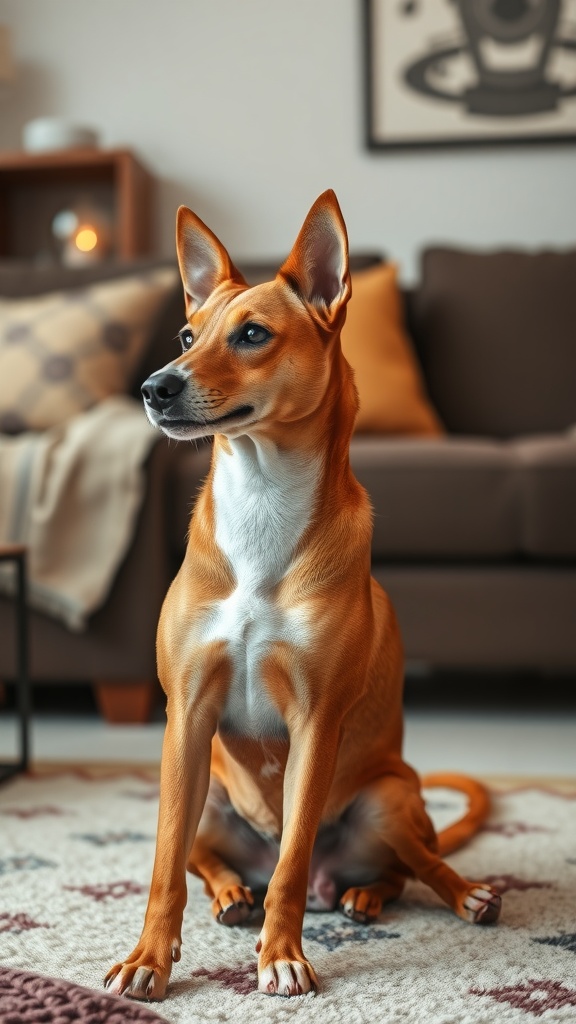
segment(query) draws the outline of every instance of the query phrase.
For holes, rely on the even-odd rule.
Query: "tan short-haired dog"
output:
[[[250,915],[254,889],[267,887],[264,924],[258,941],[260,991],[292,996],[316,989],[317,977],[301,948],[304,909],[338,909],[355,921],[375,920],[385,902],[398,897],[408,876],[422,878],[466,922],[494,922],[501,900],[490,886],[465,880],[439,858],[471,835],[487,812],[487,796],[478,784],[446,778],[428,780],[467,787],[471,806],[463,820],[438,837],[426,813],[416,773],[401,759],[403,662],[398,626],[388,597],[370,575],[371,511],[368,496],[350,471],[349,448],[358,402],[352,372],[341,351],[340,335],[351,290],[346,230],[334,192],[327,191],[313,204],[290,255],[273,281],[249,288],[215,235],[184,206],[178,212],[177,243],[188,321],[180,332],[182,355],[147,379],[142,390],[149,420],[174,439],[192,439],[215,435],[211,470],[193,511],[186,557],[162,607],[157,643],[159,676],[168,698],[156,857],[144,929],[134,953],[107,974],[109,990],[139,998],[162,998],[173,962],[180,959],[182,917],[186,900],[186,868],[203,877],[218,921],[234,925]]]

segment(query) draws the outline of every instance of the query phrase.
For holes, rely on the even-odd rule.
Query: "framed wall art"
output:
[[[576,0],[363,0],[363,25],[365,45],[365,93],[367,144],[371,149],[421,146],[576,141]]]

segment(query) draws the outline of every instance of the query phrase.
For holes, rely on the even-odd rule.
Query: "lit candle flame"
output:
[[[76,247],[83,252],[90,252],[98,245],[98,236],[93,227],[82,227],[77,233],[74,239]]]

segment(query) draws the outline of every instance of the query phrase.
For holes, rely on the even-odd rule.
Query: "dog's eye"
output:
[[[189,328],[185,327],[179,332],[179,336],[181,344],[182,350],[186,351],[191,348],[194,340],[193,334]]]
[[[268,341],[273,335],[264,327],[255,323],[249,322],[243,326],[234,339],[235,343],[243,345],[261,345]]]

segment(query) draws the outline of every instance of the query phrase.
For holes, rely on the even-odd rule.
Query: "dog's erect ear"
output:
[[[187,317],[202,306],[217,286],[228,279],[240,284],[247,283],[232,262],[225,248],[200,218],[185,206],[180,206],[177,215],[176,241],[179,266],[185,292]]]
[[[314,203],[307,216],[289,256],[278,273],[324,321],[332,325],[350,297],[351,291],[348,257],[348,244],[346,228],[335,193],[328,189]]]

